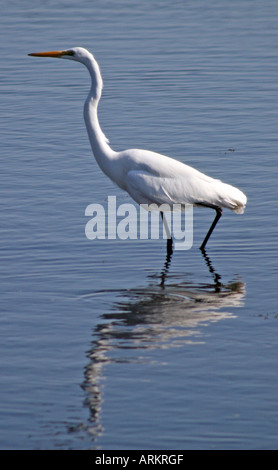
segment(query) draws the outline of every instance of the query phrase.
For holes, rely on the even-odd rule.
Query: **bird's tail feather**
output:
[[[239,189],[227,184],[223,183],[221,185],[222,187],[220,199],[221,206],[231,209],[234,212],[238,214],[243,214],[244,212],[247,201],[247,198],[245,194],[240,190]]]

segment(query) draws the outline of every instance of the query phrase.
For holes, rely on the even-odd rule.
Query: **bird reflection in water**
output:
[[[165,283],[170,266],[173,253],[173,242],[172,238],[168,238],[167,241],[167,247],[166,258],[163,269],[162,269],[160,277],[161,279],[160,285],[163,289]],[[215,292],[220,292],[222,284],[220,283],[221,276],[216,272],[206,251],[204,248],[200,248],[203,257],[208,267],[209,271],[213,276],[215,288]]]
[[[110,311],[101,315],[99,323],[93,333],[93,340],[91,348],[88,354],[89,361],[85,371],[85,378],[83,386],[87,396],[86,403],[90,411],[90,421],[89,430],[94,437],[101,434],[100,413],[102,405],[102,381],[105,376],[105,365],[113,363],[137,363],[149,361],[152,349],[166,349],[205,342],[204,327],[214,322],[237,317],[230,309],[241,307],[244,303],[245,291],[245,284],[239,280],[235,280],[226,284],[221,283],[221,277],[215,270],[205,250],[201,251],[212,278],[212,282],[208,284],[195,284],[185,281],[173,282],[174,276],[170,276],[169,271],[173,250],[168,248],[164,266],[158,278],[151,277],[151,283],[145,287],[117,291],[117,299],[113,304]],[[99,294],[106,296],[108,291]]]
[[[212,274],[215,288],[215,292],[220,292],[222,287],[223,287],[221,282],[220,281],[221,277],[215,270],[207,253],[205,249],[201,249],[202,254],[208,267],[210,273]]]

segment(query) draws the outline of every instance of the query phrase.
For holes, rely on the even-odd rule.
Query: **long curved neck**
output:
[[[92,82],[90,91],[84,105],[84,118],[91,146],[96,160],[102,170],[109,176],[109,165],[115,153],[110,147],[106,138],[101,129],[98,119],[98,104],[101,97],[103,83],[99,67],[93,56],[90,56],[90,59],[85,64],[89,71]]]

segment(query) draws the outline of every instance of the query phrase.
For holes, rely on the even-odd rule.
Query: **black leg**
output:
[[[173,254],[173,242],[169,229],[167,222],[162,211],[160,213],[167,235],[167,250],[166,259],[164,265],[164,267],[161,273],[161,281],[160,286],[164,289],[164,285],[167,274],[170,266],[172,254]]]
[[[173,253],[173,242],[172,238],[168,239],[167,240],[167,257],[171,257],[171,256]]]
[[[216,211],[216,215],[214,220],[203,242],[200,248],[202,250],[204,250],[207,243],[214,229],[222,214],[222,208],[216,206],[204,204],[198,204],[200,205],[212,208]]]
[[[171,256],[173,252],[173,242],[169,229],[166,219],[165,220],[163,212],[160,212],[161,217],[166,231],[167,237],[167,255],[171,257]]]

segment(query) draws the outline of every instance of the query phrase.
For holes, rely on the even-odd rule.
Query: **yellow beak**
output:
[[[72,51],[67,50],[63,50],[61,51],[54,51],[40,52],[27,54],[30,56],[45,57],[50,57],[59,58],[65,55],[73,55]]]

